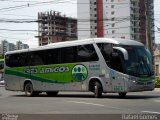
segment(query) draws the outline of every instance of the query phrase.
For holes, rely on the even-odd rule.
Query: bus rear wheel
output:
[[[32,83],[26,83],[24,89],[26,96],[31,97],[39,94],[37,93],[39,92],[35,92],[33,89],[33,87]]]
[[[101,98],[102,96],[102,86],[101,85],[97,80],[94,85],[94,94],[95,98]]]
[[[58,93],[58,91],[49,91],[51,92],[46,92],[48,96],[56,96]]]

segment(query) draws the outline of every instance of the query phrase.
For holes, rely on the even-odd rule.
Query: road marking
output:
[[[114,107],[110,106],[106,106],[102,104],[98,104],[85,102],[75,101],[66,101],[69,102],[80,104],[84,104],[97,106],[110,108],[119,110],[123,108]],[[128,110],[129,110],[129,109],[128,108]]]
[[[160,100],[154,100],[154,102],[160,102]]]
[[[142,111],[140,112],[146,113],[159,114],[160,114],[160,112],[148,111]]]
[[[105,106],[101,104],[97,104],[85,102],[73,101],[68,101],[66,102],[71,102],[81,104],[86,104],[91,105],[104,107]]]

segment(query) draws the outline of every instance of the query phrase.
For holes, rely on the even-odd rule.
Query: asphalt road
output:
[[[104,93],[103,98],[98,99],[94,98],[92,93],[86,92],[88,93],[78,92],[61,92],[55,97],[49,97],[45,94],[35,97],[26,97],[23,92],[17,92],[7,91],[3,88],[5,87],[0,87],[0,113],[15,114],[95,114],[147,114],[160,114],[160,90],[146,92],[142,92],[128,93],[126,97],[127,98],[119,98],[118,94],[105,94]]]

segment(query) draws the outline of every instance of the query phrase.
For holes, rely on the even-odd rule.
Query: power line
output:
[[[24,8],[37,6],[40,5],[48,4],[52,3],[55,4],[64,3],[68,3],[71,1],[69,0],[65,0],[67,1],[61,0],[55,0],[53,1],[39,2],[33,3],[29,3],[22,5],[15,6],[3,8],[0,9],[0,12],[4,12],[14,10],[20,9]]]
[[[37,30],[17,30],[13,29],[15,30],[11,29],[0,29],[0,31],[20,31],[18,32],[24,31],[22,32],[26,31],[37,32],[39,31]]]
[[[25,15],[13,14],[7,14],[1,13],[1,17],[3,15],[7,16],[11,16],[24,17],[33,17],[31,18],[36,17],[38,16]]]

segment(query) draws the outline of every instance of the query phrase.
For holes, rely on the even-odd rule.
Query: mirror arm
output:
[[[124,59],[127,60],[128,60],[128,54],[127,50],[121,47],[113,47],[113,48],[118,50],[122,52],[124,56]]]

